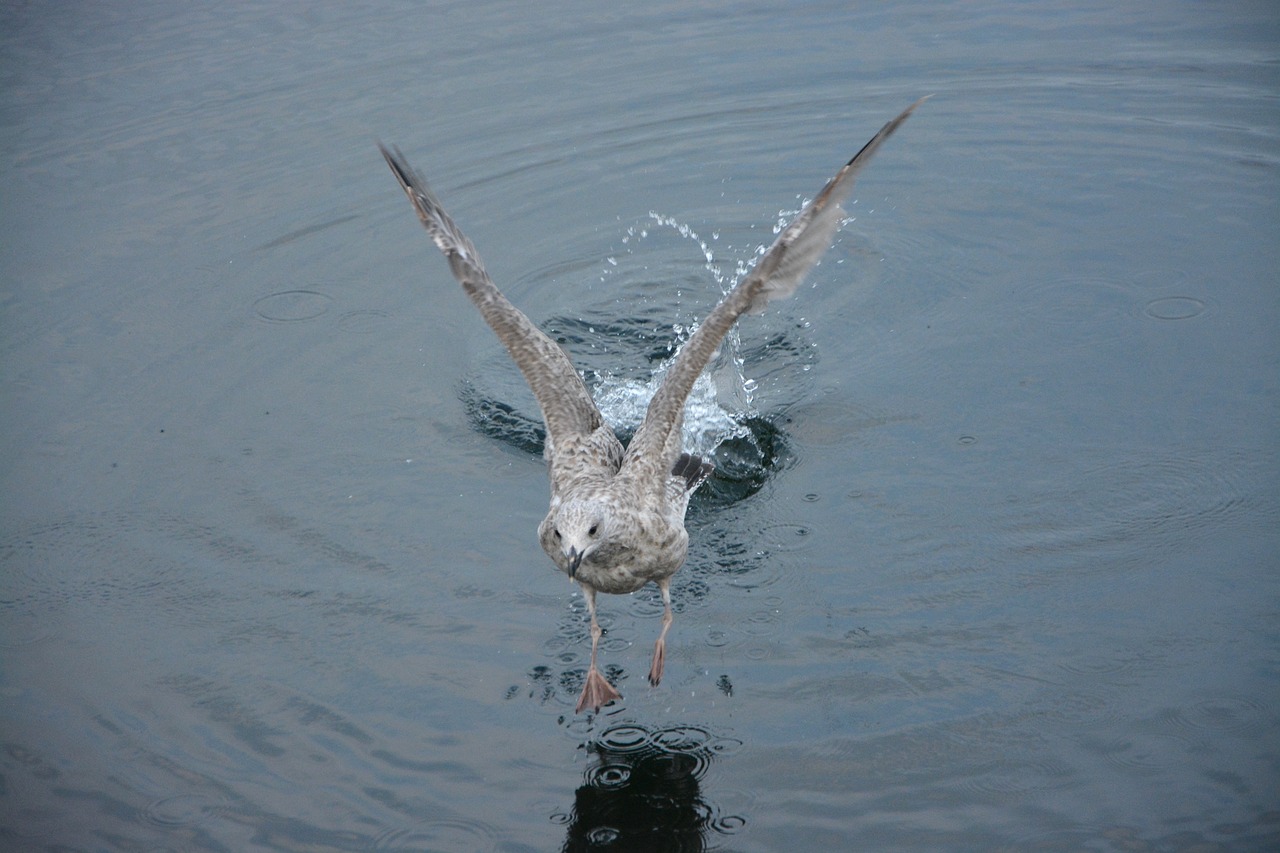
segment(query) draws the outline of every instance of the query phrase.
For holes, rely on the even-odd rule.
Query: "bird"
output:
[[[681,442],[685,403],[693,386],[740,315],[762,312],[769,302],[791,295],[829,246],[846,214],[839,204],[849,195],[858,171],[923,102],[927,95],[890,120],[855,154],[779,234],[774,242],[703,320],[681,348],[649,403],[643,420],[625,448],[604,418],[567,353],[506,298],[489,276],[475,247],[446,211],[422,175],[411,166],[399,149],[378,143],[382,155],[453,274],[521,371],[539,405],[546,429],[544,452],[551,488],[549,510],[537,529],[539,542],[556,567],[580,585],[590,617],[591,657],[575,713],[600,708],[623,697],[598,670],[597,655],[602,631],[597,618],[596,593],[628,594],[654,582],[665,608],[647,679],[656,687],[664,674],[667,636],[673,622],[671,579],[686,561],[689,538],[683,521],[692,494],[714,471],[713,463],[684,451]]]

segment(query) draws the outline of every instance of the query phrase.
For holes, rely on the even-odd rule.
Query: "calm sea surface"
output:
[[[6,4],[0,12],[0,430],[0,848],[17,851],[1277,850],[1280,834],[1280,14],[1273,3],[608,4],[582,3]],[[794,298],[742,323],[690,411],[691,442],[714,446],[720,473],[690,508],[691,556],[673,586],[677,612],[662,686],[644,683],[662,606],[652,591],[601,599],[603,664],[626,698],[595,716],[572,713],[590,649],[583,600],[536,545],[548,493],[533,400],[418,224],[373,144],[394,143],[428,175],[514,302],[566,343],[614,420],[633,425],[648,380],[763,244],[885,120],[934,94],[865,171],[835,247]]]

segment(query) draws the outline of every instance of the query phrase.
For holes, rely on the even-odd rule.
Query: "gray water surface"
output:
[[[0,425],[0,845],[7,850],[1262,850],[1280,847],[1280,289],[1280,16],[1269,3],[1038,4],[468,4],[10,4],[0,11],[0,134],[4,155]],[[677,577],[665,683],[643,680],[662,608],[654,593],[601,598],[603,663],[626,699],[595,716],[572,713],[590,649],[583,602],[535,542],[548,493],[532,399],[412,215],[373,143],[396,143],[425,172],[514,302],[562,339],[599,389],[644,382],[763,244],[884,121],[925,93],[934,95],[866,169],[837,245],[793,299],[744,322],[717,369],[711,401],[745,432],[718,452],[721,474],[690,507],[690,561]]]

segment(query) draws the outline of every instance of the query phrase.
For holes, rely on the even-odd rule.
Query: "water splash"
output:
[[[716,231],[706,238],[689,225],[655,211],[626,229],[619,245],[599,262],[600,281],[609,281],[610,301],[580,306],[574,316],[550,317],[541,327],[568,352],[580,370],[598,408],[625,444],[643,420],[648,404],[680,351],[698,327],[699,321],[768,248],[755,246],[729,270],[716,256],[734,247],[720,244]],[[686,404],[682,441],[685,449],[714,461],[717,474],[700,489],[691,511],[729,505],[756,493],[788,457],[786,439],[775,416],[761,415],[754,404],[755,393],[769,394],[788,365],[803,371],[812,354],[793,339],[796,329],[775,333],[744,347],[735,324],[693,389]],[[532,455],[540,455],[546,434],[524,381],[505,353],[497,353],[461,384],[460,396],[476,429]],[[689,244],[696,246],[700,262],[693,268],[689,258]],[[763,376],[764,382],[745,378],[748,365]],[[719,295],[708,284],[708,277],[718,285]],[[778,221],[784,225],[789,218],[783,210]]]
[[[709,455],[724,442],[752,436],[745,422],[759,416],[751,402],[758,383],[746,377],[740,337],[736,324],[729,332],[708,368],[695,384],[686,405],[683,439],[685,448],[699,455]],[[600,374],[594,392],[596,402],[607,419],[623,432],[633,431],[643,419],[648,403],[683,346],[698,327],[698,322],[687,324],[677,322],[672,325],[675,341],[670,356],[662,361],[647,380],[616,378],[607,374]],[[750,260],[738,260],[730,273],[717,259],[712,243],[719,240],[719,232],[712,232],[709,241],[688,224],[651,210],[646,221],[630,225],[621,241],[626,255],[634,254],[636,245],[649,239],[655,229],[668,231],[696,246],[703,259],[703,267],[719,287],[722,295],[727,294],[735,282],[745,275],[767,248],[766,244],[755,246]],[[601,271],[601,280],[618,270],[619,264],[616,254],[606,258],[609,267]],[[787,220],[783,211],[774,230],[775,235]]]
[[[683,447],[695,455],[708,456],[723,443],[735,438],[744,438],[751,435],[750,430],[738,420],[739,416],[723,407],[719,402],[715,384],[709,374],[704,373],[695,384],[686,405],[683,433]],[[602,377],[594,392],[596,403],[607,420],[620,432],[633,432],[642,422],[649,402],[665,374],[668,361],[646,382],[631,380],[615,380],[610,377]]]

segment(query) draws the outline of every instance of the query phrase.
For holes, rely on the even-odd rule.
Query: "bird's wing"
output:
[[[412,168],[399,150],[379,144],[380,150],[432,239],[448,260],[453,274],[507,350],[531,388],[542,412],[551,446],[593,433],[604,422],[583,381],[563,349],[540,330],[502,294],[486,272],[474,246],[445,211],[421,174]]]
[[[670,440],[672,431],[678,428],[685,403],[692,387],[734,322],[745,312],[761,312],[769,301],[791,295],[810,268],[830,246],[833,235],[845,215],[839,204],[850,192],[856,175],[886,139],[897,129],[926,98],[922,98],[883,126],[794,219],[755,266],[710,313],[686,343],[648,406],[644,421],[633,438],[624,457],[623,470],[642,482],[664,484],[680,448]]]

